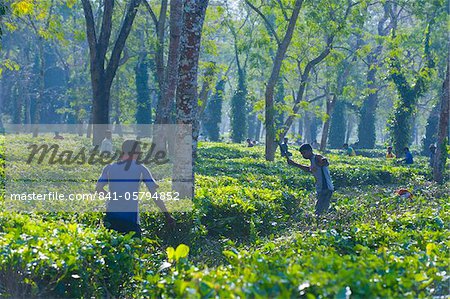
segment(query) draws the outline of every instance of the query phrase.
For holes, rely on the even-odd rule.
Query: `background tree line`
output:
[[[321,150],[341,147],[343,143],[351,143],[357,148],[371,148],[393,144],[396,154],[401,154],[404,146],[417,145],[425,153],[431,143],[441,142],[448,134],[448,111],[445,80],[448,67],[448,36],[447,25],[449,6],[447,1],[374,0],[214,0],[206,1],[172,0],[95,1],[83,0],[7,0],[1,6],[2,20],[1,79],[0,88],[2,121],[13,123],[61,123],[116,124],[129,123],[148,124],[185,123],[192,124],[194,141],[200,136],[211,141],[226,140],[241,142],[248,138],[266,143],[266,160],[273,160],[277,144],[285,135],[296,141],[319,144]],[[104,133],[95,125],[92,132],[93,143],[98,145]]]

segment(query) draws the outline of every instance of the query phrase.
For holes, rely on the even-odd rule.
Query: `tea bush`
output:
[[[13,215],[3,212],[0,216],[0,254],[1,258],[0,273],[1,296],[11,296],[15,297],[30,296],[53,296],[69,298],[82,297],[100,297],[108,295],[119,297],[124,295],[131,287],[129,283],[140,263],[139,259],[145,258],[148,265],[151,264],[154,246],[154,242],[146,242],[144,247],[142,243],[129,235],[123,236],[99,227],[89,227],[61,220],[57,221],[42,220],[38,215]]]
[[[333,196],[332,211],[320,220],[313,217],[315,198],[313,176],[287,165],[278,155],[275,162],[265,162],[263,147],[247,148],[239,144],[200,143],[196,165],[196,192],[193,211],[173,213],[177,221],[177,230],[169,230],[160,214],[142,213],[141,218],[144,240],[137,240],[106,229],[102,225],[102,213],[71,214],[66,212],[40,213],[0,213],[0,297],[54,297],[75,298],[98,297],[144,298],[165,297],[209,298],[218,296],[227,298],[240,297],[261,298],[265,297],[304,298],[326,297],[345,298],[421,298],[449,295],[450,232],[447,225],[450,220],[449,184],[438,186],[428,182],[431,174],[426,157],[415,157],[416,164],[408,166],[396,164],[383,158],[347,157],[337,152],[325,154],[330,162],[330,170],[337,190]],[[89,174],[80,173],[74,165],[66,170],[82,179],[95,181],[98,169]],[[393,194],[400,187],[410,188],[413,198],[405,199]],[[294,149],[294,161],[309,164]],[[29,141],[25,138],[17,141],[23,145]]]

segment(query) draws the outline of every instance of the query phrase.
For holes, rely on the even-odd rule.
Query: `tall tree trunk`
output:
[[[123,132],[121,124],[121,118],[120,99],[120,75],[116,80],[116,91],[115,89],[116,97],[114,103],[114,112],[115,116],[113,122],[115,124],[114,128],[114,132],[118,134],[121,137],[123,137]]]
[[[411,85],[408,81],[408,77],[399,60],[397,57],[390,58],[390,74],[389,79],[392,80],[396,87],[399,97],[395,105],[395,110],[393,111],[390,129],[393,140],[394,149],[397,154],[398,155],[403,152],[403,148],[409,145],[411,141],[412,129],[412,119],[417,103],[418,98],[428,89],[428,79],[430,76],[431,69],[435,68],[435,64],[431,57],[430,48],[430,41],[431,27],[434,22],[432,19],[427,26],[425,34],[424,54],[425,64],[418,73],[414,79],[415,83]]]
[[[161,6],[158,23],[157,30],[157,42],[155,56],[156,71],[157,79],[159,87],[159,93],[161,98],[164,88],[165,75],[164,60],[164,46],[165,32],[165,28],[167,9],[168,0],[161,0]]]
[[[158,80],[163,83],[160,87],[160,95],[156,106],[155,125],[153,128],[153,140],[158,140],[156,149],[171,152],[175,145],[167,143],[172,140],[166,135],[167,131],[160,125],[165,124],[170,124],[174,122],[174,106],[178,81],[178,77],[180,65],[181,37],[183,26],[184,0],[170,0],[170,21],[169,19],[170,34],[167,64],[165,69],[164,80]]]
[[[202,119],[203,115],[208,103],[208,99],[210,95],[211,91],[211,88],[217,74],[217,70],[216,65],[214,62],[209,62],[205,70],[204,70],[202,87],[201,90],[199,94],[199,99],[200,105],[199,103],[198,120]]]
[[[330,127],[329,138],[329,144],[330,148],[335,149],[341,148],[345,142],[346,124],[347,126],[345,115],[345,105],[343,101],[338,101],[335,105],[334,110],[332,114]]]
[[[106,124],[109,124],[109,115],[110,89],[120,63],[121,56],[124,48],[137,12],[141,0],[131,0],[128,4],[123,20],[115,41],[112,47],[111,54],[107,62],[106,55],[109,47],[112,30],[112,19],[114,8],[114,0],[105,0],[102,13],[101,29],[96,28],[92,7],[89,0],[82,0],[83,9],[86,23],[86,33],[89,47],[91,83],[93,94],[92,114],[93,124],[93,145],[100,145],[105,135]]]
[[[375,126],[376,118],[376,113],[375,113],[378,103],[378,87],[376,83],[376,66],[374,63],[370,63],[367,75],[367,87],[369,90],[369,94],[367,98],[363,103],[358,131],[358,147],[363,148],[373,149],[375,147],[376,137],[376,130]]]
[[[320,146],[320,150],[323,151],[326,149],[329,130],[331,119],[336,102],[343,92],[344,88],[347,84],[347,79],[349,75],[351,67],[348,61],[344,60],[340,65],[338,74],[336,79],[337,83],[337,86],[334,94],[331,99],[328,94],[327,99],[326,105],[327,113],[328,117],[324,123],[322,133],[321,143]],[[328,86],[327,88],[327,94],[328,92]]]
[[[327,96],[326,107],[326,112],[327,116],[328,116],[323,125],[321,140],[320,146],[320,150],[323,151],[326,149],[327,142],[330,124],[331,118],[331,116],[333,112],[334,106],[336,102],[336,95],[332,95],[334,96]]]
[[[135,79],[137,98],[137,108],[135,117],[137,125],[150,124],[152,121],[152,109],[150,97],[150,92],[148,82],[149,77],[148,72],[148,67],[146,59],[146,52],[142,52],[139,57],[137,64],[135,68]],[[150,132],[143,132],[139,131],[138,134],[141,137],[145,137],[149,136]]]
[[[23,92],[27,90],[23,87],[22,82],[17,81],[17,82],[13,87],[15,91],[11,91],[11,94],[14,95],[15,101],[14,100],[13,115],[13,123],[16,124],[20,124],[24,123],[23,118],[23,100],[24,98],[26,102],[26,100],[25,92]]]
[[[285,96],[285,89],[284,85],[283,78],[282,76],[279,76],[278,81],[276,88],[276,104],[281,106],[285,104],[284,98]],[[275,121],[275,126],[276,130],[280,129],[280,128],[284,123],[285,114],[283,110],[279,111],[277,111],[277,115]]]
[[[275,132],[275,122],[274,95],[275,87],[277,83],[283,60],[288,47],[291,41],[299,13],[303,3],[303,0],[296,0],[291,17],[289,20],[288,26],[286,32],[282,41],[280,41],[271,21],[257,8],[249,1],[244,1],[257,13],[262,17],[268,30],[276,41],[278,45],[276,54],[273,60],[273,66],[265,91],[265,128],[266,132],[265,159],[273,162],[277,144]]]
[[[279,75],[284,56],[291,41],[299,13],[303,3],[303,0],[296,0],[290,20],[288,25],[287,30],[282,42],[278,46],[273,65],[270,77],[267,84],[265,94],[265,124],[266,132],[265,159],[268,161],[273,161],[276,149],[276,140],[274,118],[274,91]]]
[[[310,143],[318,144],[317,143],[317,133],[319,122],[319,120],[315,114],[313,113],[311,116],[311,123],[309,124],[310,126],[311,138]]]
[[[353,120],[351,116],[352,115],[348,115],[347,119],[347,123],[345,135],[345,143],[347,143],[348,144],[350,139],[353,128]]]
[[[194,194],[194,160],[196,156],[199,127],[199,122],[197,118],[198,106],[198,94],[197,87],[198,65],[203,25],[208,1],[184,0],[183,28],[180,43],[180,62],[178,76],[178,82],[176,94],[176,106],[177,110],[176,123],[180,125],[188,125],[192,126],[192,132],[190,136],[186,136],[190,130],[185,130],[187,126],[178,126],[177,141],[181,142],[189,137],[192,137],[192,156],[187,157],[187,149],[181,144],[175,148],[175,160],[173,174],[174,189],[179,192],[181,198],[188,197],[192,198]]]
[[[440,106],[440,102],[438,102],[432,109],[430,113],[428,118],[427,123],[425,130],[425,136],[422,141],[422,152],[423,156],[428,154],[430,145],[436,142],[437,136],[439,118]]]
[[[304,132],[303,139],[303,143],[310,143],[312,142],[311,125],[311,121],[312,119],[311,114],[308,110],[307,112],[306,110],[304,118],[301,120],[303,120]]]
[[[255,112],[251,112],[250,114],[249,112],[247,119],[248,127],[247,134],[248,138],[253,139],[251,140],[256,140],[256,125],[257,119],[256,114]]]
[[[232,98],[231,103],[231,138],[233,143],[239,143],[245,140],[245,135],[247,132],[247,102],[246,98],[247,96],[247,92],[245,74],[244,70],[238,67],[238,86],[236,91]]]
[[[42,100],[44,98],[45,88],[45,82],[44,78],[45,72],[45,66],[44,51],[43,38],[38,36],[38,48],[39,62],[38,89],[38,93],[35,99],[34,111],[33,120],[33,132],[32,130],[33,137],[37,137],[38,135],[40,119]]]
[[[301,106],[301,102],[302,102],[305,94],[310,73],[315,66],[324,60],[329,54],[331,50],[331,46],[333,41],[333,36],[327,38],[327,45],[325,49],[316,57],[307,63],[302,73],[298,90],[297,94],[297,98],[294,99],[293,112],[292,114],[288,116],[283,125],[280,131],[279,138],[281,139],[288,133],[289,129],[296,117],[295,116],[298,112]]]
[[[260,140],[261,134],[262,124],[261,120],[257,117],[256,122],[256,131],[255,140],[259,142]]]
[[[225,85],[225,80],[221,78],[216,85],[216,90],[211,100],[208,104],[206,110],[205,116],[204,127],[208,137],[212,141],[219,141],[220,133],[220,129],[219,124],[221,123],[223,96]]]
[[[367,87],[369,90],[369,94],[363,103],[358,131],[358,146],[361,148],[367,148],[371,149],[375,147],[376,139],[376,130],[375,126],[376,120],[376,114],[375,112],[378,105],[378,85],[376,81],[376,75],[379,64],[378,60],[382,52],[383,46],[380,42],[375,49],[369,54],[367,59],[369,64],[367,74]],[[384,10],[384,14],[378,23],[377,30],[379,36],[386,36],[389,32],[391,24],[385,25],[390,15],[390,3],[386,2],[383,6]]]
[[[239,143],[245,140],[245,136],[247,133],[247,100],[246,71],[242,65],[241,65],[238,48],[238,39],[237,34],[233,26],[229,25],[230,32],[232,33],[234,41],[234,51],[235,59],[237,67],[238,79],[238,85],[234,95],[231,100],[231,111],[230,115],[231,135],[232,142]]]
[[[162,94],[157,106],[155,124],[167,124],[172,123],[172,116],[173,104],[175,101],[175,97],[177,86],[179,68],[180,52],[180,38],[183,25],[183,0],[170,0],[170,18],[169,22],[170,26],[170,36],[168,53],[168,57]]]
[[[326,41],[326,46],[322,52],[316,57],[307,63],[303,71],[301,77],[299,88],[296,99],[294,99],[293,112],[286,120],[283,125],[278,136],[280,140],[286,135],[295,119],[295,116],[300,108],[300,105],[302,101],[309,75],[313,67],[321,62],[330,54],[335,35],[338,32],[336,31],[332,34],[327,36]],[[347,5],[343,19],[339,22],[338,27],[338,31],[344,28],[346,23],[346,20],[350,13],[352,8],[356,4],[349,1]]]
[[[446,77],[443,84],[441,100],[441,107],[439,119],[438,138],[436,153],[433,168],[433,179],[439,183],[443,183],[444,170],[448,154],[447,150],[447,146],[449,142],[448,138],[450,105],[450,81],[449,77],[450,67],[450,56],[448,53],[447,60],[447,64]]]
[[[303,117],[302,117],[298,119],[298,123],[297,134],[298,135],[297,140],[298,143],[301,143],[303,136]]]

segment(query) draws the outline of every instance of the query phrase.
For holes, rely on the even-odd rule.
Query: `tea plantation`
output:
[[[315,199],[313,176],[287,165],[279,156],[275,162],[266,162],[263,158],[264,147],[251,148],[222,143],[200,143],[196,166],[196,192],[193,211],[174,213],[178,225],[174,231],[167,227],[161,214],[141,214],[143,240],[118,234],[103,227],[101,213],[10,213],[3,208],[0,214],[0,296],[15,298],[39,297],[44,298],[144,298],[148,297],[227,298],[448,298],[450,278],[450,184],[436,185],[430,182],[431,174],[426,157],[415,157],[416,165],[402,166],[383,158],[347,157],[338,152],[326,153],[336,190],[330,213],[318,220],[313,216]],[[408,188],[413,194],[413,198],[403,198],[393,193],[399,188]],[[295,161],[304,163],[298,151],[292,149]]]

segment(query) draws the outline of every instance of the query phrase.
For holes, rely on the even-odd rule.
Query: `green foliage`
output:
[[[450,222],[448,186],[434,186],[423,181],[430,176],[426,158],[416,157],[416,165],[405,167],[380,158],[348,157],[334,151],[328,155],[332,177],[337,189],[334,196],[333,210],[323,222],[312,218],[314,183],[312,176],[288,165],[281,159],[271,163],[264,160],[264,147],[247,148],[238,144],[200,143],[197,162],[196,191],[193,211],[173,214],[177,220],[177,231],[168,231],[164,224],[162,215],[143,213],[141,219],[144,237],[142,241],[107,230],[100,224],[101,214],[93,213],[76,215],[65,213],[27,214],[0,213],[0,270],[1,296],[24,297],[102,297],[107,296],[132,298],[151,297],[251,297],[257,294],[262,297],[332,297],[351,292],[354,297],[429,297],[448,293],[446,268],[450,260],[448,244],[449,232],[444,223]],[[414,195],[413,199],[404,199],[393,194],[397,186],[410,187]],[[301,155],[293,148],[293,159],[300,162]],[[373,150],[374,155],[383,151]]]
[[[13,215],[6,213],[2,213],[0,219],[0,233],[1,255],[0,276],[2,288],[1,296],[25,297],[50,296],[75,298],[76,297],[100,297],[109,294],[118,297],[127,293],[130,288],[130,280],[139,269],[140,259],[150,261],[152,244],[148,243],[144,245],[129,235],[122,236],[101,228],[92,228],[69,221],[43,219],[36,215]]]
[[[429,86],[435,65],[430,48],[430,28],[434,23],[433,18],[427,25],[425,32],[424,51],[424,57],[425,63],[417,73],[414,78],[414,84],[410,86],[405,68],[400,61],[400,50],[398,38],[393,36],[393,45],[397,47],[391,51],[389,59],[389,79],[394,83],[398,93],[398,98],[394,104],[394,108],[389,123],[389,127],[395,152],[398,154],[402,152],[404,147],[409,146],[412,136],[412,118],[416,111],[418,98],[422,96]]]

